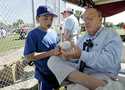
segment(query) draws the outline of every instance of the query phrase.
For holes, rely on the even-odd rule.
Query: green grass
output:
[[[0,53],[4,53],[13,49],[16,49],[20,48],[24,46],[24,40],[18,40],[19,36],[20,35],[14,34],[16,35],[11,35],[3,39],[0,39]]]

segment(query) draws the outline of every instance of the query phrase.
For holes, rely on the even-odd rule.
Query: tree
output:
[[[8,26],[4,23],[2,22],[0,22],[0,23],[0,27],[4,27],[4,28]]]
[[[121,22],[117,24],[117,27],[122,28],[124,24],[125,23]]]
[[[113,27],[113,23],[109,22],[106,22],[105,25],[107,27]]]
[[[75,10],[74,16],[75,14],[76,18],[77,16],[78,22],[81,16],[82,11],[79,10]]]
[[[20,25],[24,24],[24,21],[22,19],[18,19],[20,20],[17,20],[17,24]]]
[[[18,19],[17,21],[12,24],[13,28],[15,32],[19,32],[19,31],[21,27],[24,23],[25,22],[21,19]]]

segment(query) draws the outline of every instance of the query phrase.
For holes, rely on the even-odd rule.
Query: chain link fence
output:
[[[29,89],[38,84],[37,80],[34,79],[34,66],[29,66],[23,62],[23,49],[26,36],[30,30],[31,30],[36,26],[36,22],[34,23],[36,12],[35,12],[37,7],[40,5],[47,5],[53,8],[55,13],[60,14],[60,9],[62,9],[65,7],[65,3],[60,0],[0,0],[0,41],[0,90],[37,90],[37,86],[33,89]],[[54,26],[54,30],[56,27],[58,30],[58,25],[60,21],[60,17],[59,17],[53,22],[55,22],[53,26]]]

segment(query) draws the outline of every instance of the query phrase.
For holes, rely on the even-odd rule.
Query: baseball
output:
[[[72,48],[71,47],[71,43],[68,41],[64,41],[63,43],[62,41],[61,48],[65,50]]]

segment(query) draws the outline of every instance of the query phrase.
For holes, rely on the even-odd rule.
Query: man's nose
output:
[[[89,21],[85,21],[85,25],[88,25],[89,23]]]

